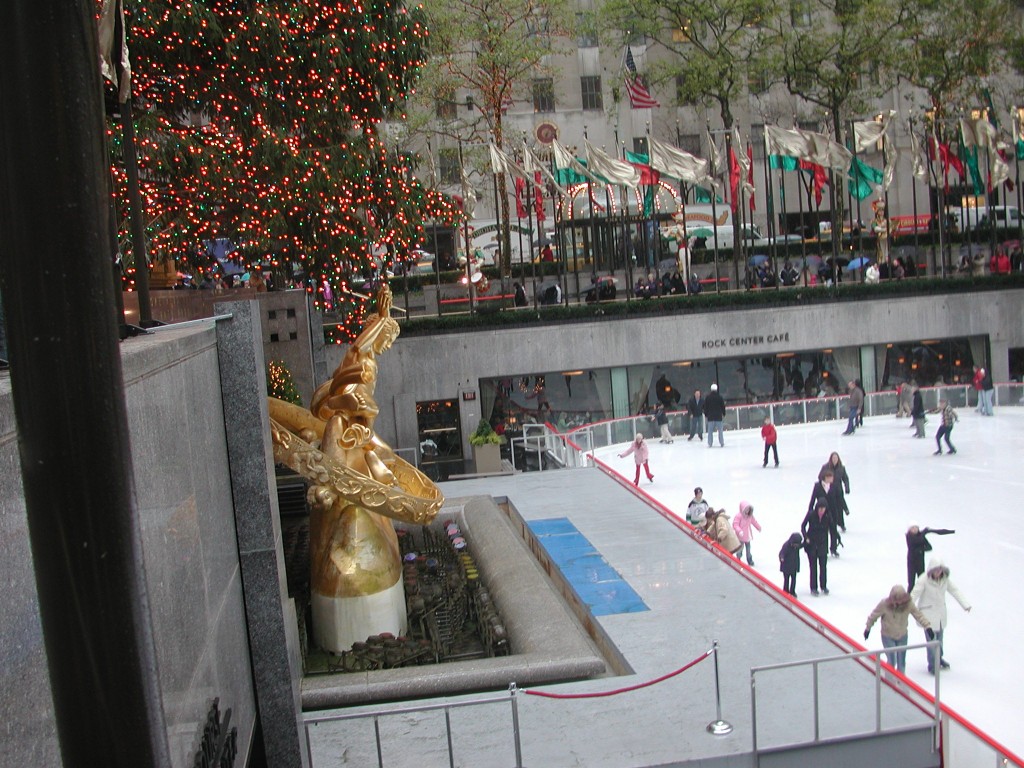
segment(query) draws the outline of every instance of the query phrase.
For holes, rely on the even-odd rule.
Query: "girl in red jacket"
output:
[[[761,430],[761,434],[765,444],[764,448],[763,467],[767,467],[768,462],[769,448],[774,453],[774,465],[777,469],[779,462],[777,447],[777,432],[775,427],[772,422],[770,417],[766,417]]]

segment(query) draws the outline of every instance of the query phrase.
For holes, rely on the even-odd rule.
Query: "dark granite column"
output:
[[[222,395],[239,554],[258,714],[268,765],[277,768],[306,767],[305,734],[301,723],[299,646],[294,604],[288,597],[266,401],[265,367],[258,301],[236,301],[215,304],[215,314],[231,314],[231,319],[218,321],[217,332]]]

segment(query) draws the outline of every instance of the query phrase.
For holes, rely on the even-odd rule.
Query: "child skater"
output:
[[[800,557],[803,539],[801,533],[793,533],[785,543],[779,553],[780,569],[783,574],[784,592],[796,598],[795,588],[797,575],[800,569]]]
[[[643,467],[650,482],[653,482],[654,477],[649,468],[648,462],[649,456],[649,450],[642,434],[637,432],[634,440],[626,451],[618,455],[621,459],[633,453],[636,469],[634,481],[634,485],[637,486],[639,482],[641,467]]]
[[[779,461],[777,447],[777,432],[775,427],[772,422],[770,417],[765,417],[763,425],[761,429],[761,435],[764,441],[764,447],[763,468],[767,468],[769,449],[774,453],[774,466],[779,468]]]
[[[753,515],[753,507],[747,501],[742,501],[739,506],[739,515],[733,520],[732,525],[737,537],[742,545],[748,565],[754,566],[750,545],[753,534],[752,528],[761,531],[761,527],[759,523]]]

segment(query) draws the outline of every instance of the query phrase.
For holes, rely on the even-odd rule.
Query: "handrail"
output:
[[[515,768],[523,768],[518,712],[517,689],[515,682],[510,683],[507,696],[493,696],[441,703],[378,709],[355,713],[342,713],[303,715],[308,766],[313,766],[310,727],[324,723],[372,718],[374,725],[378,768],[383,768],[383,753],[379,722],[379,718],[413,713],[443,710],[445,714],[445,721],[449,762],[450,768],[455,768],[454,751],[450,717],[450,710],[506,702],[511,704],[511,712],[514,748],[516,757]]]
[[[812,666],[813,675],[814,739],[808,744],[815,744],[821,742],[819,708],[819,666],[826,663],[856,660],[867,657],[873,661],[875,681],[875,734],[899,730],[895,728],[883,730],[882,725],[881,702],[882,675],[883,663],[881,656],[883,651],[870,651],[866,650],[841,655],[815,658],[751,667],[750,672],[752,749],[756,756],[759,750],[758,739],[756,695],[756,677],[758,673],[792,668]],[[935,673],[935,688],[932,697],[932,719],[934,723],[933,750],[940,749],[939,737],[942,711],[939,697],[941,668]],[[882,650],[893,651],[928,648],[930,652],[940,644],[936,639],[925,643],[900,646]],[[785,745],[789,747],[807,746],[799,743]],[[891,687],[891,682],[886,678],[885,683]],[[893,670],[886,663],[886,670]]]

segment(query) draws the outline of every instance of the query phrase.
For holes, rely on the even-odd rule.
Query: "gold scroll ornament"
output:
[[[310,482],[307,497],[311,509],[310,526],[311,588],[315,593],[330,597],[356,597],[374,594],[395,585],[401,574],[401,560],[393,524],[386,518],[421,525],[431,523],[443,503],[443,495],[429,478],[398,456],[372,430],[379,409],[373,397],[378,373],[375,357],[390,348],[399,332],[398,323],[390,317],[391,291],[385,283],[377,294],[377,312],[350,346],[332,378],[316,389],[310,410],[270,397],[268,403],[275,461],[292,469]]]

